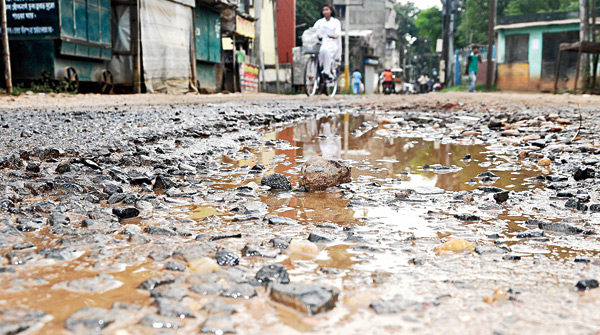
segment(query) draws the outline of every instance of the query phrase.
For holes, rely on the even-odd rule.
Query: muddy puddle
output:
[[[82,307],[96,307],[123,313],[98,329],[107,334],[198,333],[212,316],[203,306],[220,299],[236,310],[209,334],[231,330],[241,334],[289,334],[312,333],[334,334],[451,333],[492,333],[509,327],[522,334],[533,330],[548,316],[583,331],[592,331],[594,326],[581,321],[599,319],[588,309],[579,310],[580,304],[599,305],[593,295],[573,293],[573,280],[584,273],[594,273],[600,247],[593,236],[539,232],[533,218],[557,223],[563,214],[535,208],[535,196],[548,191],[535,178],[552,172],[518,156],[518,150],[493,138],[455,138],[437,128],[417,129],[371,115],[344,114],[314,120],[266,132],[260,145],[252,143],[207,164],[210,168],[178,178],[197,189],[184,195],[152,191],[151,196],[163,201],[163,206],[142,213],[141,218],[120,223],[145,232],[169,222],[174,231],[142,243],[131,235],[113,234],[110,239],[81,246],[82,255],[66,262],[34,258],[2,279],[0,302],[2,309],[16,306],[47,312],[42,328],[32,328],[31,333],[68,334],[64,327],[66,319]],[[256,286],[252,296],[237,298],[221,293],[242,284],[268,263],[284,265],[292,283],[321,285],[334,288],[340,293],[334,309],[312,317],[272,300],[264,287]],[[293,191],[272,192],[260,186],[262,177],[272,173],[283,173],[297,188],[301,164],[314,155],[340,159],[352,168],[352,182],[326,191],[312,193]],[[177,302],[193,315],[144,322],[139,320],[156,311],[157,305],[139,285],[149,278],[169,276],[180,277],[175,281],[185,292]],[[186,266],[186,255],[176,251],[203,244],[231,252],[240,260],[237,266],[222,266],[215,276],[195,273]],[[455,237],[475,243],[476,250],[439,256],[433,248]],[[33,250],[57,245],[38,236],[49,233],[45,230],[26,234]],[[307,240],[312,235],[314,251],[300,252],[275,245]],[[494,202],[492,188],[510,191],[511,199],[506,203]],[[222,287],[211,294],[190,289],[190,285],[208,284]],[[239,208],[248,202],[257,207],[256,217],[240,215]],[[290,219],[284,224],[268,223],[268,215]],[[257,164],[266,168],[259,173],[249,173]],[[251,255],[244,254],[249,246],[259,251]],[[183,269],[167,263],[176,260]],[[567,307],[555,307],[568,300]],[[560,315],[575,316],[568,321]]]

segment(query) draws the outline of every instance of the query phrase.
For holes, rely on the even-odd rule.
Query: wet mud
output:
[[[92,334],[286,333],[345,334],[383,333],[522,334],[537,331],[570,334],[598,333],[598,272],[600,263],[597,227],[600,209],[597,177],[598,125],[589,111],[582,111],[587,122],[580,126],[572,110],[524,109],[511,105],[498,112],[476,106],[447,105],[419,106],[313,102],[299,108],[295,102],[283,100],[265,106],[237,102],[189,106],[123,107],[93,111],[67,110],[12,111],[1,114],[3,148],[0,157],[0,334]],[[341,162],[352,169],[350,182],[310,193],[301,185],[302,165],[313,156]]]

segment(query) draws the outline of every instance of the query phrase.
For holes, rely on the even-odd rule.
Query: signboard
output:
[[[58,35],[59,31],[58,16],[58,6],[56,0],[48,0],[44,1],[36,0],[6,0],[6,4],[8,33],[12,36],[49,36]]]
[[[240,63],[239,67],[240,71],[240,88],[242,93],[250,92],[257,93],[259,92],[259,68],[257,65],[246,63]]]
[[[236,16],[236,33],[239,35],[251,38],[255,38],[255,32],[254,23],[239,16]]]

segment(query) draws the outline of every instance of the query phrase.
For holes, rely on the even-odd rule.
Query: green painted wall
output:
[[[511,29],[500,29],[498,32],[498,63],[505,63],[506,57],[506,36],[521,34],[529,34],[529,53],[528,58],[529,64],[530,78],[535,79],[535,78],[540,79],[542,71],[543,33],[552,33],[574,31],[579,31],[579,23],[571,23],[573,24],[557,25],[541,26],[521,28]]]
[[[216,64],[197,62],[197,79],[200,85],[200,88],[206,88],[212,90],[217,90],[216,83]]]

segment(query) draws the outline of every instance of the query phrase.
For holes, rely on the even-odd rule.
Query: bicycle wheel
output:
[[[307,61],[305,69],[304,80],[304,85],[307,96],[313,96],[317,93],[319,85],[318,65],[315,57],[310,57]]]
[[[331,79],[326,79],[325,82],[325,86],[326,94],[331,97],[335,96],[336,92],[337,94],[338,86],[339,72],[337,66],[332,65],[333,67],[334,77]]]

